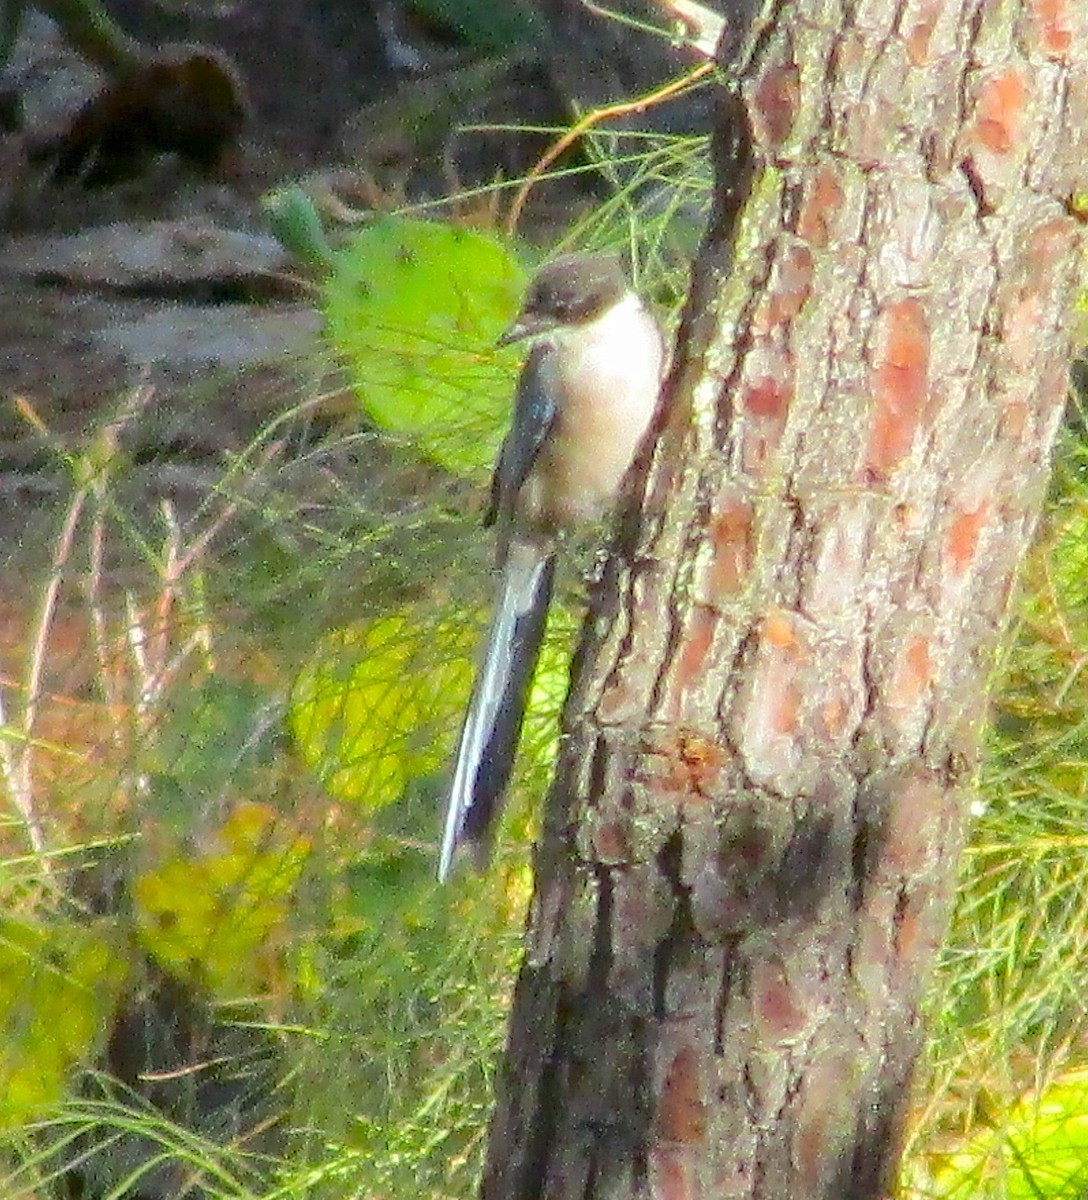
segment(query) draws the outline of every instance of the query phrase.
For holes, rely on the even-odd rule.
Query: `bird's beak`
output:
[[[496,344],[500,347],[504,347],[523,339],[527,334],[523,321],[519,317],[509,325],[499,337]]]
[[[556,322],[543,317],[522,312],[501,335],[496,343],[500,348],[549,331],[555,327]]]

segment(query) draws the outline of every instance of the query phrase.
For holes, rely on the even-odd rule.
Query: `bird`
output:
[[[665,360],[664,340],[656,318],[628,281],[618,255],[579,252],[558,257],[541,267],[529,284],[521,310],[498,344],[528,343],[529,348],[516,386],[512,422],[497,458],[484,525],[494,528],[498,590],[453,760],[438,868],[439,882],[446,881],[460,853],[469,852],[478,869],[486,864],[513,766],[533,673],[539,653],[553,588],[558,544],[562,534],[607,515],[656,411]]]

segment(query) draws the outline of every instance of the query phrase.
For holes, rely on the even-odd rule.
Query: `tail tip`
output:
[[[459,836],[448,845],[444,844],[440,853],[437,874],[438,884],[445,884],[465,864],[477,874],[482,874],[488,867],[491,857],[490,839],[467,836]]]

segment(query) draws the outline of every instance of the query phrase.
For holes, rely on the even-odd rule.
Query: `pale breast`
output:
[[[594,323],[564,334],[559,353],[562,401],[556,424],[538,463],[542,496],[550,518],[560,529],[599,517],[613,501],[656,408],[663,362],[663,346],[658,325],[633,294]]]

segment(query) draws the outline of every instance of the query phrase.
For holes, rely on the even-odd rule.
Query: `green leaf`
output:
[[[972,1137],[960,1150],[950,1156],[926,1187],[927,1194],[951,1200],[970,1200],[984,1194],[1000,1194],[1008,1200],[1045,1200],[1084,1195],[1088,1180],[1088,1069],[1082,1068],[1064,1074],[1042,1094],[1030,1093],[1014,1106],[1003,1125]]]
[[[403,798],[409,784],[448,767],[461,714],[468,701],[484,618],[456,622],[421,605],[337,631],[323,640],[296,684],[288,721],[304,757],[331,795],[351,802],[372,813]],[[556,745],[558,712],[567,689],[571,619],[559,606],[554,604],[531,691],[522,754],[529,766],[551,763]]]
[[[0,1129],[16,1127],[45,1105],[60,1099],[72,1068],[90,1059],[128,972],[115,927],[103,921],[85,925],[33,923],[7,918],[0,920]]]
[[[287,923],[296,886],[310,849],[306,840],[276,828],[276,814],[264,805],[241,804],[227,820],[210,852],[196,857],[176,855],[136,879],[134,889],[140,943],[178,977],[195,979],[223,997],[247,993],[259,979],[270,943]]]
[[[428,622],[421,611],[409,609],[368,622],[363,622],[335,632],[324,639],[296,684],[289,720],[306,762],[319,773],[323,786],[336,798],[351,800],[368,812],[398,801],[411,779],[422,777],[439,768],[448,755],[456,716],[467,700],[472,671],[473,631],[468,625]]]
[[[297,184],[272,190],[263,197],[261,203],[273,234],[287,250],[322,273],[330,271],[335,265],[335,254],[329,244],[320,215],[312,198]]]
[[[362,231],[337,260],[337,268],[324,287],[324,304],[331,340],[349,363],[355,388],[368,418],[381,428],[408,438],[422,455],[459,474],[478,476],[490,469],[508,421],[518,359],[516,352],[496,351],[495,343],[515,312],[524,283],[523,269],[500,243],[488,235],[434,222],[384,216]]]

